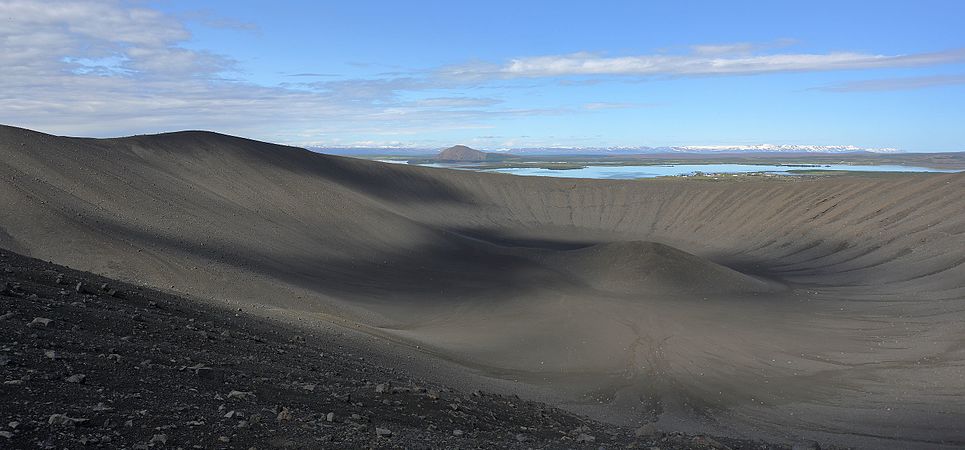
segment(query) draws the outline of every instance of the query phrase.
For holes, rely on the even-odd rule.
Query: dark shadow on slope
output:
[[[530,259],[501,252],[489,245],[441,233],[437,242],[394,253],[383,253],[375,259],[339,259],[267,253],[261,250],[207,240],[204,247],[196,246],[187,240],[164,236],[102,219],[99,225],[100,230],[114,239],[132,242],[150,249],[155,248],[175,254],[182,253],[239,269],[239,275],[249,272],[267,276],[303,288],[362,304],[403,304],[433,306],[482,299],[495,301],[522,296],[537,291],[560,290],[582,286],[557,271],[549,269]]]
[[[480,241],[501,247],[558,250],[573,250],[592,246],[600,243],[600,241],[577,239],[572,240],[564,239],[544,238],[527,236],[491,228],[455,228],[446,230],[459,236]]]

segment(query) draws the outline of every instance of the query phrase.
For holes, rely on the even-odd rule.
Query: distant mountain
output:
[[[787,154],[792,153],[828,153],[832,154],[845,153],[904,153],[894,148],[868,148],[849,145],[808,145],[786,144],[755,144],[753,145],[709,145],[652,147],[646,146],[577,147],[532,147],[505,149],[498,149],[491,152],[479,152],[485,154],[487,160],[498,159],[504,155],[618,155],[679,153],[698,154],[753,153]],[[310,150],[323,153],[346,155],[383,155],[422,156],[434,153],[433,149],[410,147],[379,147],[367,148],[359,147],[339,148],[309,147]],[[464,149],[474,152],[479,151],[462,145],[458,145],[445,150]],[[479,159],[455,159],[459,161],[479,161]]]
[[[760,144],[758,145],[726,145],[704,146],[686,146],[672,147],[673,151],[686,152],[711,153],[720,152],[773,153],[852,153],[859,152],[882,153],[899,153],[898,149],[890,148],[864,148],[851,145],[788,145]]]
[[[442,161],[486,161],[491,154],[462,145],[457,145],[443,150],[435,158]],[[500,155],[491,155],[495,157]]]
[[[305,149],[318,153],[351,156],[386,156],[390,155],[407,156],[425,156],[435,154],[435,150],[427,148],[389,147],[330,147],[308,146]]]
[[[787,144],[783,145],[765,144],[758,144],[754,145],[717,145],[695,146],[666,146],[660,147],[638,146],[603,147],[543,147],[512,149],[514,154],[556,154],[560,155],[579,154],[654,154],[677,153],[707,153],[711,154],[728,153],[902,153],[898,150],[893,148],[866,148],[848,145],[799,145]]]

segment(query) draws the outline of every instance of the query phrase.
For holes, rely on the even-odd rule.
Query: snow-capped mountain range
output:
[[[755,144],[753,145],[704,145],[655,147],[643,146],[581,147],[569,147],[555,146],[488,149],[484,151],[496,153],[558,155],[565,154],[644,154],[667,153],[863,153],[902,153],[897,148],[869,148],[850,145],[808,145],[786,144]],[[345,154],[376,154],[387,155],[392,154],[403,155],[436,154],[441,149],[433,148],[399,147],[309,147],[309,149],[326,153]]]
[[[772,152],[841,153],[860,152],[883,153],[899,153],[900,151],[895,148],[866,148],[849,145],[801,145],[785,144],[781,145],[769,144],[760,144],[756,145],[724,145],[702,146],[687,146],[671,147],[674,151],[691,152]]]
[[[602,147],[578,147],[574,148],[558,147],[506,148],[492,151],[519,154],[641,154],[664,153],[854,153],[858,152],[879,153],[900,153],[900,150],[893,148],[868,148],[849,145],[832,145],[757,144],[753,145],[712,145],[652,147],[642,146]]]

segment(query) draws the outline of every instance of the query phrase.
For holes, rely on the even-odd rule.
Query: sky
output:
[[[57,134],[102,137],[199,129],[300,146],[441,148],[460,143],[486,150],[539,147],[774,145],[839,145],[907,151],[965,151],[965,2],[956,0],[763,2],[757,1],[389,1],[119,1],[0,0],[0,123]]]

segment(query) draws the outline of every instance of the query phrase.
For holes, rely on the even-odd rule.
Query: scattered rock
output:
[[[46,351],[45,352],[45,356],[48,358],[53,360],[60,359],[60,354],[57,352],[53,350],[48,350]]]
[[[809,440],[797,443],[792,446],[792,450],[822,450],[818,442]]]
[[[33,328],[43,328],[48,326],[52,321],[51,319],[47,318],[40,317],[36,317],[26,326]]]
[[[293,419],[293,417],[288,407],[283,407],[279,413],[277,415],[276,420],[280,422],[287,421],[289,421]]]
[[[383,383],[381,384],[376,385],[375,390],[376,393],[384,393],[389,389],[388,384]]]
[[[233,390],[229,392],[226,398],[230,400],[232,399],[237,400],[245,400],[250,398],[254,396],[254,392],[242,391]]]
[[[692,444],[698,447],[703,448],[721,449],[727,447],[722,444],[714,439],[707,436],[696,436],[691,439]]]
[[[168,439],[166,434],[154,434],[149,442],[149,444],[159,444],[163,445],[166,444]]]
[[[65,414],[52,414],[48,419],[48,424],[57,426],[58,425],[63,425],[67,426],[80,424],[87,421],[89,419],[73,418],[70,417]]]
[[[382,437],[388,437],[392,435],[393,433],[389,429],[377,427],[376,432],[377,436]]]
[[[86,375],[82,374],[75,374],[66,378],[65,381],[69,383],[83,383],[86,378]]]
[[[12,318],[16,316],[16,313],[12,312],[8,312],[0,316],[0,320],[7,320]]]
[[[582,433],[576,438],[576,442],[592,442],[596,441],[594,436],[583,433]]]
[[[99,402],[98,404],[91,408],[94,411],[99,412],[103,412],[112,411],[115,409],[106,405],[102,402]]]
[[[653,423],[647,423],[635,429],[634,434],[638,437],[659,437],[662,433],[658,429]]]
[[[452,431],[453,436],[460,437],[464,435],[464,432],[461,430],[457,429]]]

